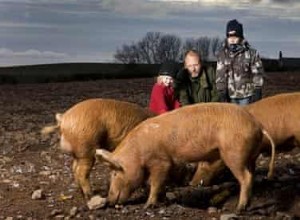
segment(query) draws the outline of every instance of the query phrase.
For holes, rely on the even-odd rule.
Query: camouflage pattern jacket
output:
[[[254,95],[255,89],[261,89],[263,85],[263,65],[258,53],[255,49],[251,48],[247,41],[243,40],[240,48],[237,52],[233,53],[229,51],[227,45],[225,40],[225,42],[217,57],[216,84],[217,89],[219,93],[226,93],[228,97],[233,98],[244,98],[249,97]]]

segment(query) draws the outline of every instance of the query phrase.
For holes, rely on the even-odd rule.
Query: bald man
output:
[[[216,79],[215,68],[211,67],[206,67],[202,65],[201,58],[198,52],[193,50],[191,50],[186,52],[184,59],[184,69],[177,75],[176,85],[175,89],[179,99],[181,106],[183,106],[203,102],[215,102],[219,101],[219,98],[215,83]]]

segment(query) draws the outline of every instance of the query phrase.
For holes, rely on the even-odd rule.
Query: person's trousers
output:
[[[250,97],[242,98],[231,98],[230,101],[232,103],[237,104],[242,106],[247,105],[253,102],[253,99],[251,95]]]

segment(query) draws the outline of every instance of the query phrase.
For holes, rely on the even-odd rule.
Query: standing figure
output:
[[[246,105],[252,102],[254,102],[262,98],[263,74],[263,65],[258,52],[250,46],[248,42],[244,39],[243,30],[243,25],[235,19],[228,21],[226,29],[226,35],[227,37],[217,57],[216,85],[221,101],[235,103],[241,105]]]
[[[157,114],[161,114],[175,109],[180,107],[180,103],[179,102],[175,97],[175,95],[173,85],[174,81],[174,77],[177,71],[177,67],[176,63],[172,62],[167,62],[163,63],[159,71],[158,75],[157,80],[152,89],[149,105],[150,110],[155,113]]]

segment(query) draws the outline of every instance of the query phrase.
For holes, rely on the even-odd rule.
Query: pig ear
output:
[[[112,169],[116,170],[120,170],[123,171],[123,168],[118,161],[112,158],[112,153],[108,151],[101,149],[97,149],[96,152],[96,156],[98,156],[102,158],[103,160],[107,162],[111,165]]]

